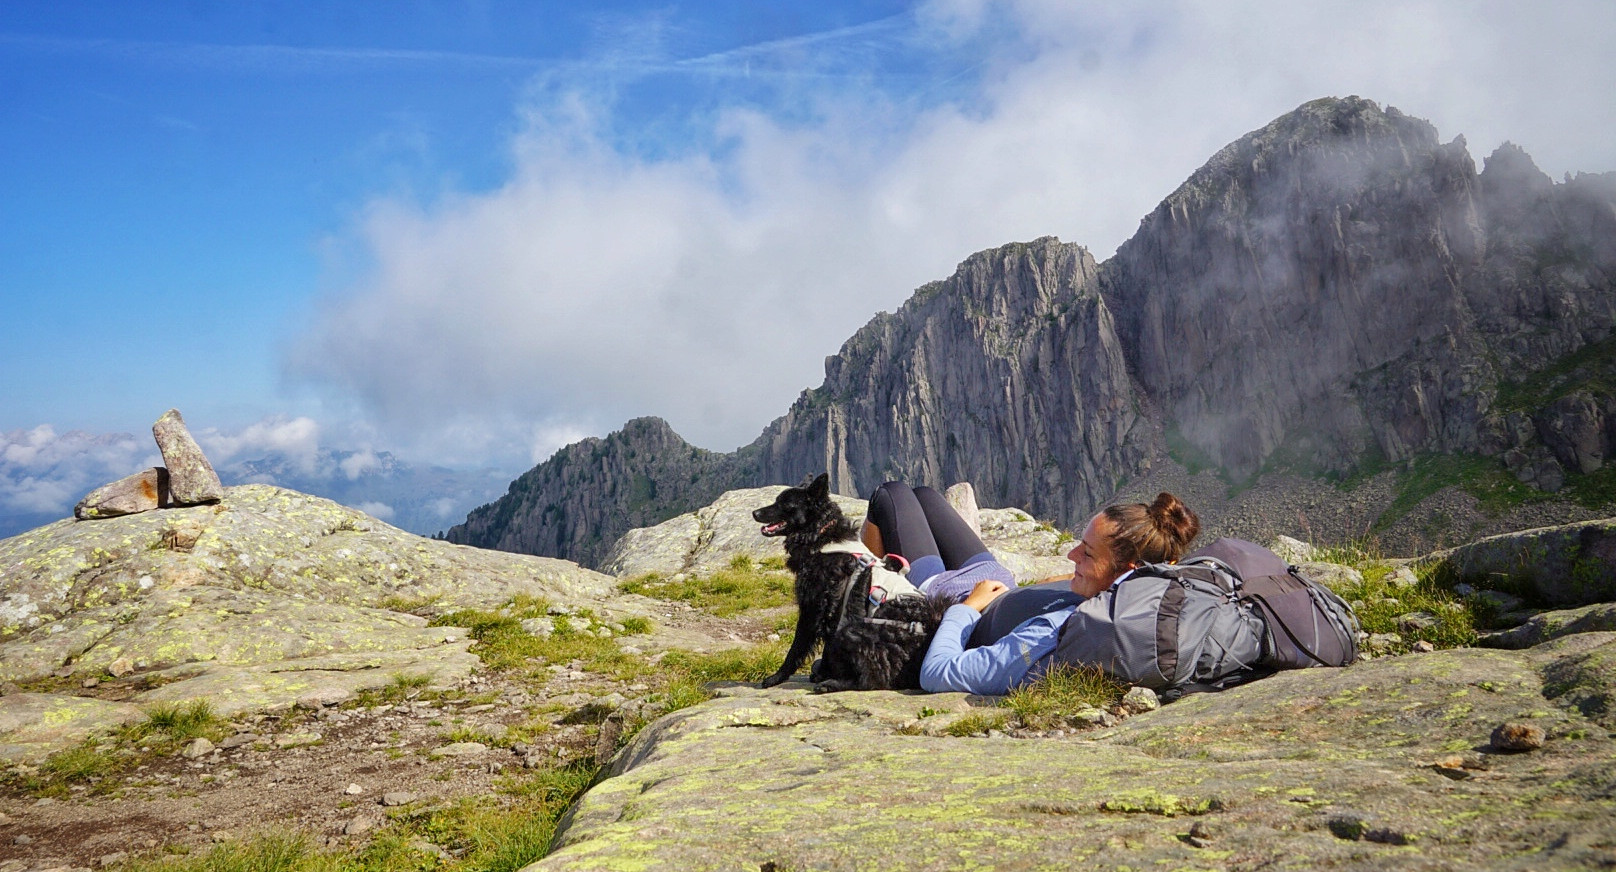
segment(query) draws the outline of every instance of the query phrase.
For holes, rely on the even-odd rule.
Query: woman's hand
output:
[[[1008,587],[1001,582],[994,580],[985,580],[976,584],[963,603],[980,613],[995,599],[1007,591]]]

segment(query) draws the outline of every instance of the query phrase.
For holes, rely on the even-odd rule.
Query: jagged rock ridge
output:
[[[1227,146],[1157,207],[1113,258],[1098,266],[1084,248],[1047,238],[973,254],[949,279],[923,286],[896,313],[878,315],[827,361],[825,383],[805,393],[752,444],[730,455],[700,453],[658,422],[634,421],[620,434],[571,446],[512,484],[510,493],[449,532],[450,541],[598,562],[619,533],[700,506],[728,488],[794,481],[827,470],[838,493],[860,495],[893,477],[934,484],[970,479],[985,505],[1021,505],[1046,518],[1073,525],[1172,454],[1201,457],[1231,478],[1246,479],[1277,464],[1312,474],[1342,473],[1427,452],[1473,452],[1499,457],[1522,480],[1554,492],[1571,472],[1593,473],[1616,448],[1616,248],[1616,173],[1578,175],[1556,185],[1517,146],[1504,144],[1477,171],[1461,137],[1443,145],[1429,123],[1356,97],[1313,101]]]

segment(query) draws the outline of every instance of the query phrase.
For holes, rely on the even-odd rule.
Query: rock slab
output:
[[[1587,700],[1608,697],[1613,678],[1597,667],[1616,649],[1616,633],[1592,633],[1521,652],[1458,650],[1375,660],[1344,669],[1300,669],[1220,693],[1199,694],[1078,737],[1027,739],[916,734],[913,727],[963,705],[992,716],[992,701],[956,694],[848,693],[815,696],[803,681],[765,690],[734,684],[710,702],[666,716],[640,732],[561,824],[551,854],[527,871],[618,868],[923,870],[969,868],[1032,869],[1385,868],[1544,869],[1599,867],[1616,862],[1609,788],[1616,743]],[[1490,733],[1502,722],[1530,724],[1545,735],[1543,747],[1526,754],[1492,752]],[[1575,678],[1556,677],[1569,663],[1576,666]]]
[[[192,505],[215,502],[223,498],[225,488],[200,447],[189,432],[178,410],[170,409],[154,423],[152,430],[169,474],[169,489],[174,505]]]
[[[1522,591],[1549,605],[1561,608],[1616,601],[1616,517],[1580,523],[1535,529],[1484,538],[1443,553],[1444,568],[1457,581],[1473,582],[1485,588],[1500,581],[1525,586]]]
[[[148,511],[170,504],[169,475],[165,468],[157,467],[147,469],[105,485],[90,492],[74,508],[75,519],[86,520],[113,517]]]

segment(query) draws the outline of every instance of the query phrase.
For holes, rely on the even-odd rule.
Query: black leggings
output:
[[[902,482],[886,482],[876,489],[869,502],[867,520],[880,531],[883,547],[888,553],[903,556],[911,565],[910,579],[918,585],[940,571],[957,569],[991,557],[985,544],[948,502],[935,490],[924,486],[912,488]]]

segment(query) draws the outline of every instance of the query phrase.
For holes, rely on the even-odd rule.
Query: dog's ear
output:
[[[816,497],[824,498],[828,496],[828,473],[823,473],[814,479],[809,487],[810,493]]]
[[[804,476],[800,483],[796,487],[799,489],[806,490],[810,488],[814,479],[812,473]]]

